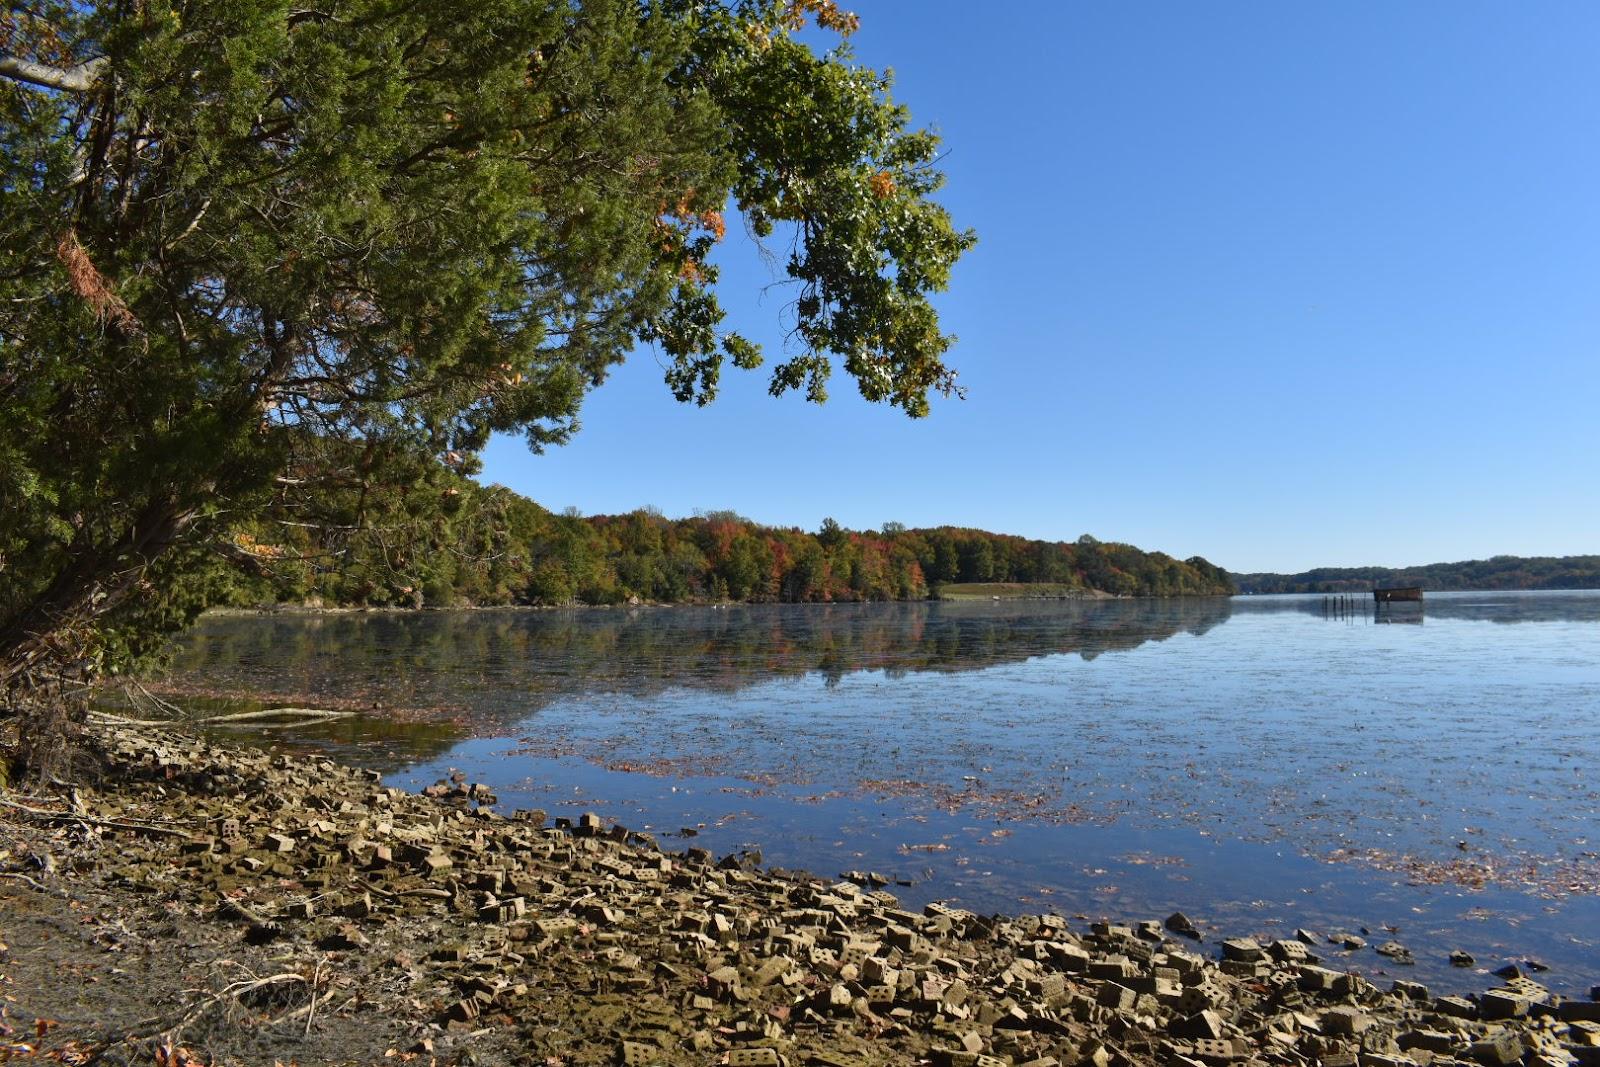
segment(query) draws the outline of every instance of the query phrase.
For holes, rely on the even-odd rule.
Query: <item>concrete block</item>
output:
[[[1098,1004],[1118,1010],[1131,1010],[1138,1001],[1138,995],[1136,991],[1113,982],[1107,982],[1099,989],[1096,998]]]
[[[1522,1043],[1515,1033],[1508,1031],[1499,1031],[1472,1043],[1468,1050],[1468,1056],[1475,1061],[1488,1067],[1507,1067],[1521,1062],[1524,1050]]]
[[[864,981],[875,983],[881,983],[893,986],[897,984],[898,978],[898,971],[885,960],[877,957],[869,957],[861,963],[861,976]]]
[[[1048,943],[1046,947],[1052,963],[1061,970],[1070,973],[1086,973],[1091,956],[1088,952],[1078,945],[1057,941]]]
[[[554,939],[559,939],[573,936],[577,932],[579,925],[575,919],[567,916],[559,916],[545,919],[537,920],[534,925],[543,937]]]
[[[1569,1023],[1569,1036],[1574,1044],[1588,1046],[1600,1046],[1600,1023],[1584,1020],[1579,1020]]]
[[[1112,955],[1099,959],[1090,959],[1087,969],[1090,977],[1112,980],[1124,980],[1132,977],[1138,973],[1138,968],[1123,955]]]
[[[1167,1026],[1168,1033],[1174,1037],[1186,1039],[1220,1039],[1224,1032],[1222,1019],[1215,1011],[1203,1010],[1192,1015],[1175,1017]]]
[[[1281,963],[1290,964],[1296,964],[1311,961],[1311,954],[1307,946],[1299,940],[1287,939],[1283,939],[1272,942],[1268,947],[1268,951],[1272,958]]]
[[[769,1047],[745,1047],[730,1050],[727,1054],[727,1067],[783,1067],[784,1061],[776,1049]]]
[[[1031,993],[1037,997],[1046,1000],[1062,993],[1065,987],[1065,979],[1061,974],[1051,973],[1035,979],[1030,979],[1026,984]]]
[[[1363,1051],[1359,1057],[1360,1067],[1418,1067],[1417,1062],[1414,1058],[1402,1055]]]
[[[875,1008],[885,1007],[894,1004],[897,996],[897,987],[885,984],[876,984],[866,987],[864,996],[869,1004]]]
[[[1456,996],[1447,996],[1434,999],[1431,1009],[1437,1014],[1460,1019],[1475,1019],[1478,1015],[1477,1006],[1464,998]]]
[[[1418,1029],[1405,1032],[1398,1037],[1398,1044],[1402,1050],[1419,1049],[1441,1055],[1449,1054],[1457,1048],[1459,1039],[1453,1034],[1434,1030]]]
[[[1480,994],[1478,1004],[1479,1012],[1482,1018],[1490,1020],[1521,1018],[1528,1014],[1531,1004],[1529,999],[1509,989],[1492,989]]]
[[[1341,1005],[1324,1010],[1319,1017],[1319,1025],[1324,1033],[1333,1036],[1357,1036],[1372,1028],[1374,1024],[1373,1018],[1356,1007]]]
[[[1226,1063],[1245,1058],[1246,1053],[1231,1040],[1215,1039],[1200,1039],[1194,1042],[1195,1057],[1209,1063]]]
[[[179,849],[181,855],[199,855],[211,853],[215,848],[217,843],[215,838],[209,835],[197,835],[182,842]]]
[[[1222,946],[1224,959],[1250,963],[1265,959],[1265,952],[1260,944],[1251,938],[1237,938],[1223,941]]]
[[[1202,1011],[1215,1008],[1226,1000],[1226,995],[1219,985],[1209,981],[1205,981],[1185,988],[1180,996],[1179,1009],[1184,1015],[1192,1015]]]
[[[1552,996],[1550,990],[1531,978],[1518,976],[1507,980],[1505,984],[1505,988],[1516,994],[1525,998],[1532,1004],[1541,1004],[1548,1003]]]

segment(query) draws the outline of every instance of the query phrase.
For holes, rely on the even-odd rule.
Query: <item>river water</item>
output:
[[[208,617],[182,641],[160,689],[208,709],[286,704],[354,710],[352,717],[288,729],[240,729],[237,737],[329,753],[385,772],[390,784],[421,788],[457,770],[497,790],[500,810],[539,808],[571,819],[587,811],[657,835],[664,847],[760,851],[766,863],[821,873],[873,872],[909,905],[939,898],[978,910],[1133,920],[1186,912],[1212,942],[1223,936],[1366,932],[1363,950],[1326,949],[1334,965],[1461,989],[1482,988],[1484,970],[1531,958],[1551,968],[1542,980],[1573,993],[1600,980],[1600,592],[1430,594],[1426,605],[1330,612],[1322,597],[663,608]],[[1373,949],[1391,939],[1412,950],[1415,965],[1398,965]],[[1451,969],[1450,950],[1473,953],[1476,969]]]

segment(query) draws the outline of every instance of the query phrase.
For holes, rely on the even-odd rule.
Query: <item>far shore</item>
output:
[[[917,599],[895,600],[779,601],[718,601],[712,600],[660,601],[635,600],[596,604],[576,602],[555,605],[531,604],[371,605],[327,605],[312,603],[219,606],[206,609],[201,616],[240,617],[244,616],[307,615],[419,614],[445,612],[547,612],[581,610],[619,610],[643,608],[705,608],[724,609],[748,607],[852,607],[868,605],[902,605],[947,603],[989,600],[1078,601],[1151,600],[1178,599],[1211,600],[1231,594],[1197,594],[1169,597],[1116,594],[1105,591],[1020,583],[985,583],[941,586],[940,595]]]

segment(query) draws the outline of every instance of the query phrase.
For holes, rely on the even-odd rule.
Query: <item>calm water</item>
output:
[[[498,789],[502,808],[535,807],[571,817],[586,810],[660,835],[665,846],[761,850],[766,862],[825,874],[868,870],[907,884],[889,887],[909,903],[945,898],[979,910],[1044,911],[1094,918],[1162,918],[1179,907],[1214,937],[1367,930],[1372,947],[1393,937],[1416,953],[1416,967],[1395,966],[1371,950],[1327,954],[1340,965],[1424,980],[1441,987],[1482,988],[1484,977],[1445,965],[1450,949],[1466,948],[1484,969],[1531,957],[1548,964],[1553,987],[1580,991],[1600,980],[1600,593],[1431,594],[1425,607],[1330,618],[1319,596],[1220,600],[805,606],[207,618],[184,642],[166,684],[211,707],[262,700],[361,709],[353,719],[258,735],[383,769],[393,785],[424,786],[458,768]]]

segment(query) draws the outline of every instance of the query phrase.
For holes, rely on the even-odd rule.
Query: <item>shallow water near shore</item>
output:
[[[210,708],[290,704],[353,709],[354,717],[285,730],[229,731],[230,736],[308,748],[385,771],[391,784],[420,788],[456,770],[497,790],[501,809],[540,807],[559,817],[591,810],[678,847],[761,851],[766,863],[823,873],[874,872],[908,904],[944,898],[974,909],[1138,919],[1185,911],[1207,935],[1361,932],[1369,947],[1348,953],[1324,946],[1334,965],[1465,989],[1483,988],[1483,975],[1447,966],[1451,949],[1471,951],[1481,969],[1532,958],[1552,967],[1540,980],[1571,993],[1600,981],[1600,592],[1430,594],[1425,606],[1331,613],[1320,596],[1154,601],[1022,602],[208,617],[184,639],[161,689]],[[1392,939],[1413,951],[1416,965],[1398,966],[1372,949]]]

